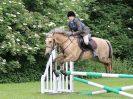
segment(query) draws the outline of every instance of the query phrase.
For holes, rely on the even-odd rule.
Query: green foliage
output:
[[[30,12],[27,10],[25,8],[22,1],[20,0],[18,1],[14,0],[10,1],[6,0],[2,0],[0,4],[0,73],[1,77],[0,78],[0,82],[12,82],[10,81],[17,82],[28,81],[35,80],[39,79],[38,75],[40,75],[42,64],[38,64],[40,62],[36,60],[39,58],[40,58],[44,59],[43,55],[44,43],[44,31],[47,31],[48,28],[44,28],[48,25],[46,23],[48,22],[47,17],[43,16],[37,12]]]
[[[133,47],[132,48],[133,42],[133,37],[132,33],[133,27],[133,9],[130,7],[124,4],[122,4],[122,0],[107,0],[110,1],[109,3],[105,0],[100,1],[96,0],[99,2],[92,3],[88,5],[88,10],[87,12],[89,16],[89,19],[84,21],[91,27],[93,37],[94,36],[95,36],[107,39],[110,41],[111,41],[113,48],[115,57],[119,57],[122,59],[130,59],[130,61],[133,57],[133,51],[132,53]],[[114,1],[117,3],[113,4]]]

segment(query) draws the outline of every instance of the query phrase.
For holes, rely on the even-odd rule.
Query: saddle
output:
[[[91,50],[92,51],[97,48],[97,44],[96,44],[95,40],[92,39],[92,37],[89,41],[89,44],[87,46],[84,42],[83,36],[79,36],[79,38],[78,43],[80,48],[84,51],[85,51]],[[88,39],[89,39],[89,38],[88,37]]]

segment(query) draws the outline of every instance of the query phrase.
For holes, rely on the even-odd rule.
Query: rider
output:
[[[69,19],[68,26],[70,30],[71,32],[72,30],[73,35],[79,35],[83,36],[84,42],[87,46],[88,45],[91,44],[89,42],[91,39],[90,29],[86,26],[84,25],[86,24],[82,23],[78,18],[77,19],[75,13],[73,11],[69,11],[67,15],[68,19]],[[95,49],[92,48],[92,50],[94,57],[97,56],[96,53]]]

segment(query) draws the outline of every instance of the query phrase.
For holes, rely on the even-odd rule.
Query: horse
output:
[[[75,61],[79,60],[94,59],[93,54],[91,50],[83,51],[80,47],[78,43],[79,38],[76,36],[70,36],[66,35],[66,33],[65,29],[64,29],[60,27],[58,28],[52,29],[51,31],[46,34],[46,38],[45,40],[46,46],[45,55],[48,54],[50,54],[56,45],[61,49],[61,51],[54,60],[54,64],[55,62],[60,63],[62,63],[71,61],[75,62]],[[97,45],[96,52],[97,56],[97,60],[95,60],[103,64],[104,64],[106,71],[106,73],[108,73],[112,72],[112,64],[113,52],[111,44],[109,41],[101,38],[96,37],[92,37],[92,38],[95,42]],[[55,67],[54,65],[54,70],[53,70],[55,73]]]

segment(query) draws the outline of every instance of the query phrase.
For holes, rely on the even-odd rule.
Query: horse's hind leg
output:
[[[99,61],[105,65],[106,73],[111,73],[112,71],[112,62],[110,58],[99,58]]]
[[[112,71],[112,64],[108,63],[109,64],[105,64],[106,73],[111,73]]]

